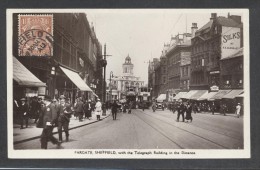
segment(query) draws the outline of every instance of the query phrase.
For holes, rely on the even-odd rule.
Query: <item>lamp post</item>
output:
[[[111,70],[110,75],[110,103],[112,99],[112,89],[111,78],[113,78],[113,72]]]
[[[56,71],[55,66],[52,66],[51,70],[51,74],[53,77],[53,98],[55,98],[55,94],[56,84]]]

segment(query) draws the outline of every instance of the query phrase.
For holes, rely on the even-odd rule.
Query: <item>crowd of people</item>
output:
[[[215,104],[215,102],[208,103],[206,102],[200,103],[198,104],[195,102],[188,101],[184,102],[181,100],[177,100],[179,101],[169,102],[170,103],[163,102],[162,105],[162,110],[167,109],[173,112],[173,113],[177,112],[178,113],[177,117],[177,121],[179,121],[180,114],[182,117],[184,122],[184,114],[186,113],[185,119],[188,120],[190,120],[192,123],[192,118],[191,113],[193,112],[194,114],[202,112],[209,112],[213,115],[217,112],[226,116],[226,113],[231,111],[227,107],[226,103],[222,102],[218,105]],[[242,107],[240,103],[237,103],[237,104],[234,109],[236,110],[233,113],[239,118],[241,115],[241,111],[242,111],[241,107]],[[155,100],[154,100],[152,104],[152,109],[154,113],[157,108],[157,104]]]
[[[89,100],[83,101],[82,97],[77,98],[74,104],[72,104],[70,99],[65,97],[64,95],[61,95],[58,100],[54,98],[52,100],[49,96],[45,96],[44,100],[41,98],[33,97],[31,101],[27,103],[25,98],[20,99],[20,101],[14,100],[14,111],[18,117],[20,125],[20,129],[28,128],[28,120],[33,118],[37,128],[43,128],[41,136],[41,149],[47,149],[47,144],[49,140],[54,144],[59,146],[63,141],[63,130],[65,134],[66,141],[69,141],[69,125],[70,119],[72,115],[81,122],[82,122],[84,118],[90,120],[92,117],[92,113],[95,113],[97,120],[99,120],[103,110],[103,106],[99,98],[96,102]],[[53,130],[56,126],[58,130],[58,134],[59,138],[57,140],[53,135]]]

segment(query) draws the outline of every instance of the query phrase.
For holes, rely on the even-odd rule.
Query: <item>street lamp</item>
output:
[[[110,75],[110,102],[112,99],[112,89],[111,78],[113,78],[113,72],[111,70]]]
[[[52,66],[51,69],[51,74],[53,77],[53,98],[55,98],[55,94],[56,84],[56,71],[55,66]]]

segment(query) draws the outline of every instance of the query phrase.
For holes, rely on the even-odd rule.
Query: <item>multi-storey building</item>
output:
[[[80,96],[87,98],[93,98],[94,91],[101,91],[102,86],[98,84],[101,82],[102,75],[102,71],[100,71],[100,66],[97,66],[98,61],[102,55],[101,46],[95,34],[94,27],[89,24],[85,13],[55,13],[53,16],[53,56],[18,56],[17,47],[18,30],[14,27],[13,55],[27,67],[38,78],[47,85],[40,95],[48,95],[56,98],[60,95],[63,94],[74,101],[75,97]],[[78,82],[73,79],[73,76],[69,76],[68,72],[77,76],[79,76],[86,85],[84,90],[80,89]],[[14,25],[18,25],[18,14],[14,14]],[[86,90],[90,93],[85,93]]]
[[[191,77],[190,88],[199,90],[200,89],[208,90],[212,86],[220,87],[220,59],[232,53],[236,49],[241,47],[243,41],[240,39],[242,32],[242,24],[240,16],[236,16],[230,15],[227,18],[220,16],[218,18],[216,13],[212,13],[211,16],[210,21],[202,27],[197,31],[196,30],[195,36],[192,40],[192,46],[191,69]]]
[[[157,58],[153,58],[153,61],[151,62],[149,62],[148,71],[148,87],[151,91],[151,96],[153,99],[155,95],[156,97],[155,92],[155,66],[158,65],[159,61],[159,59]]]

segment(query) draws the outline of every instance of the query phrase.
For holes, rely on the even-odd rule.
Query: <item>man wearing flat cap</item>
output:
[[[25,120],[26,127],[27,129],[28,125],[29,113],[29,108],[27,102],[26,104],[26,100],[27,99],[23,98],[19,100],[21,100],[21,105],[19,107],[19,112],[20,122],[21,128],[19,129],[23,129],[24,122]]]
[[[69,125],[71,114],[72,113],[71,106],[69,104],[65,103],[65,97],[66,96],[62,95],[60,97],[60,104],[58,110],[59,115],[58,120],[58,129],[59,137],[59,141],[62,142],[62,130],[63,128],[66,136],[66,141],[70,140],[69,139]]]

